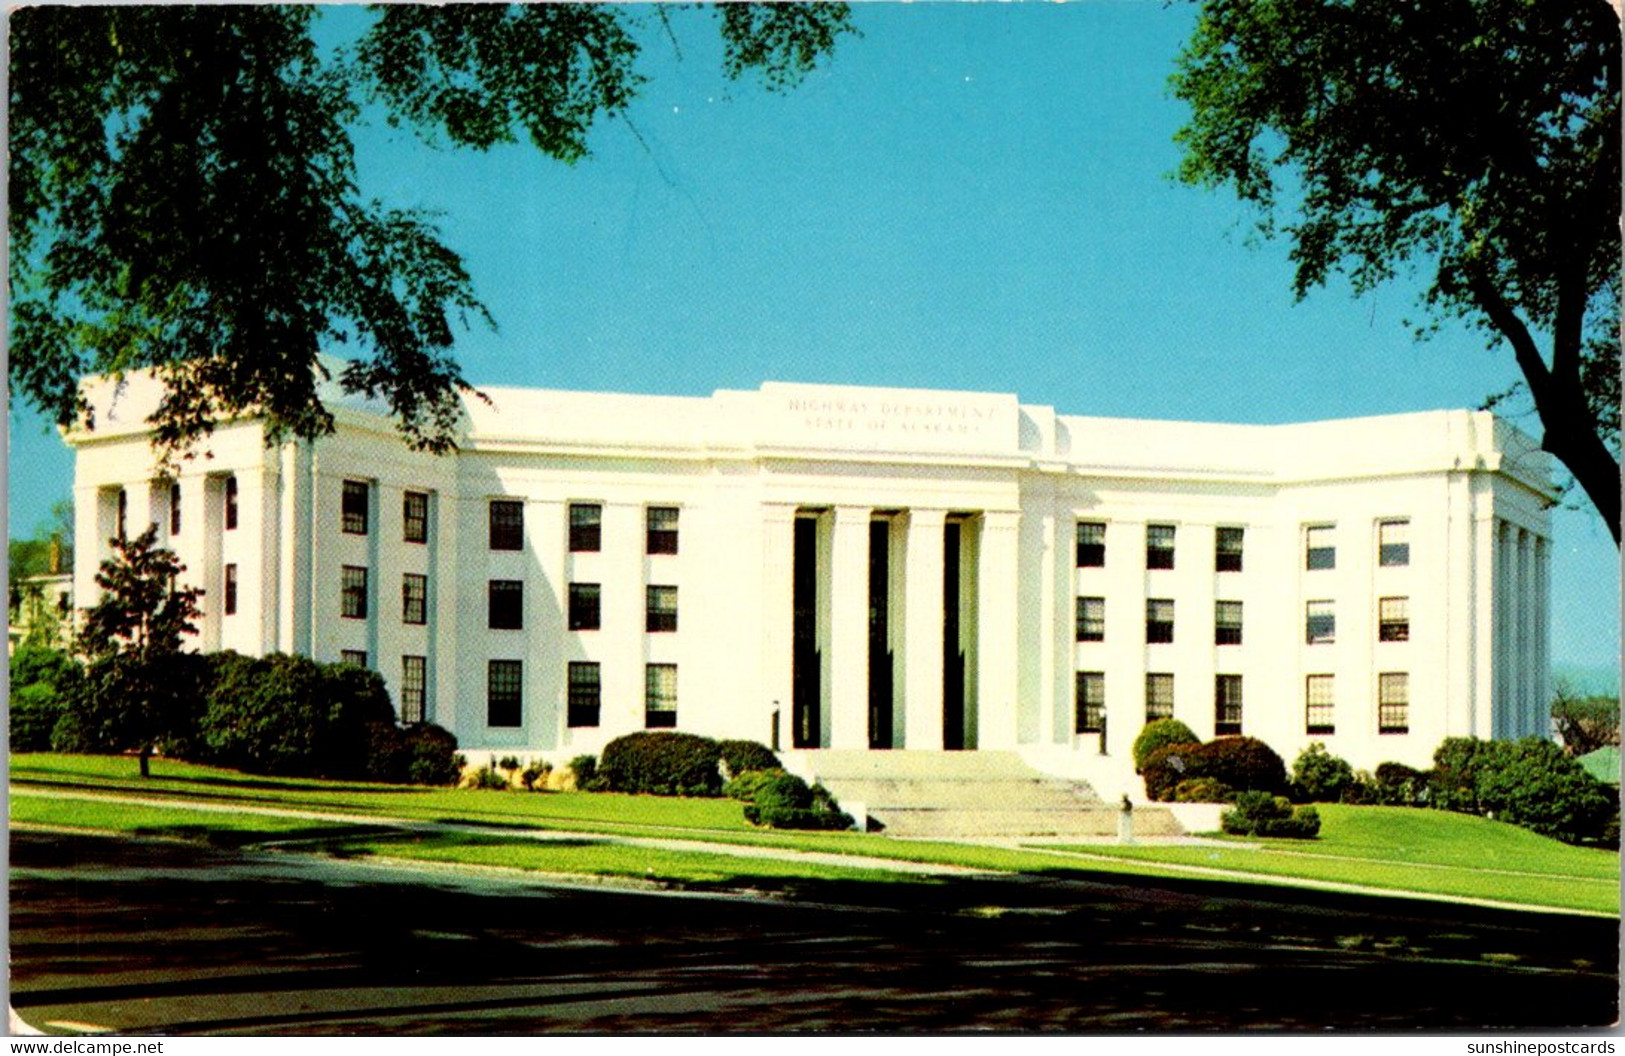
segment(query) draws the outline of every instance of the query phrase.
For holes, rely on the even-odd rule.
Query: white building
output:
[[[330,393],[338,432],[322,441],[267,447],[254,420],[223,424],[173,483],[155,480],[144,422],[158,398],[150,380],[91,387],[97,429],[76,432],[77,596],[89,600],[110,536],[154,523],[205,592],[200,648],[351,658],[383,673],[402,714],[450,727],[465,750],[566,759],[632,730],[663,727],[802,748],[1015,748],[1040,768],[1115,784],[1147,716],[1176,715],[1203,737],[1239,732],[1262,738],[1289,760],[1314,740],[1363,768],[1388,759],[1424,766],[1445,735],[1514,736],[1548,733],[1548,461],[1526,437],[1484,412],[1449,411],[1273,427],[1067,417],[1008,395],[780,384],[689,399],[491,388],[491,406],[469,400],[458,453],[440,457],[409,452],[382,411]]]

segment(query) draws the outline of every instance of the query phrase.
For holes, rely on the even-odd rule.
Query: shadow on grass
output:
[[[131,830],[131,835],[200,843],[223,849],[240,849],[272,844],[313,843],[320,850],[322,841],[354,840],[372,838],[385,838],[399,831],[391,828],[344,825],[316,825],[291,829],[227,829],[201,824],[174,824],[166,825],[142,826]]]

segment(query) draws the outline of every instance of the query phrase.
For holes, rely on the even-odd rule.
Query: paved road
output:
[[[554,886],[523,879],[402,870],[286,854],[229,851],[160,841],[18,832],[12,834],[12,1001],[27,1022],[93,1024],[133,1033],[441,1033],[1062,1030],[1413,1029],[1542,1028],[1610,1023],[1617,1016],[1617,930],[1612,921],[1190,881],[964,878],[925,884],[829,884],[805,895],[821,905]]]

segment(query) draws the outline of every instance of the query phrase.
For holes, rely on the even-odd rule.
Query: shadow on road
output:
[[[218,1033],[883,1032],[1005,1031],[1546,1029],[1609,1024],[1617,1018],[1617,921],[1191,879],[1170,880],[1062,871],[1039,876],[884,882],[795,880],[774,898],[680,896],[549,886],[526,879],[387,869],[368,864],[138,840],[23,832],[12,834],[12,1001],[26,1020],[46,1030],[56,1020],[100,1024],[126,1032]]]

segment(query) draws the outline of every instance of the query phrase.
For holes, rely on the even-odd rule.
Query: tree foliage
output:
[[[86,613],[76,641],[76,650],[87,659],[83,677],[76,680],[67,702],[66,726],[53,733],[53,747],[63,750],[138,751],[142,776],[147,776],[149,756],[171,736],[191,729],[202,676],[200,658],[181,652],[186,638],[195,634],[202,589],[179,587],[177,579],[185,569],[172,551],[156,546],[156,526],[134,539],[112,539],[113,555],[103,562],[95,580],[103,595]]]
[[[1259,211],[1262,231],[1290,239],[1298,296],[1342,272],[1361,293],[1407,270],[1432,269],[1424,301],[1433,321],[1458,318],[1511,347],[1544,430],[1543,446],[1569,468],[1619,540],[1619,342],[1620,30],[1615,11],[1602,2],[1543,3],[1538,0],[1361,0],[1206,0],[1173,82],[1174,93],[1192,107],[1190,122],[1177,136],[1185,151],[1179,175],[1193,185],[1230,187]]]
[[[1555,730],[1566,752],[1574,757],[1582,756],[1603,747],[1620,744],[1620,723],[1619,702],[1617,697],[1581,695],[1560,678],[1554,685],[1551,712]]]
[[[429,214],[368,199],[357,184],[353,134],[366,103],[429,139],[480,150],[524,137],[546,156],[568,162],[584,157],[594,121],[623,113],[639,87],[637,29],[665,9],[567,4],[380,5],[357,40],[336,49],[317,46],[320,6],[225,5],[43,6],[19,8],[11,18],[10,87],[11,385],[64,426],[89,414],[77,387],[80,375],[152,368],[167,388],[152,422],[161,452],[183,452],[224,416],[260,414],[272,439],[319,436],[332,429],[332,414],[319,397],[320,353],[348,342],[355,357],[338,379],[344,390],[386,400],[411,445],[432,451],[450,447],[466,382],[451,354],[454,327],[488,318],[459,255],[444,243]],[[849,28],[844,4],[717,7],[729,75],[756,70],[773,89],[793,85]]]

